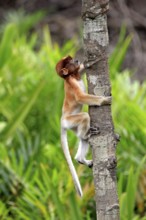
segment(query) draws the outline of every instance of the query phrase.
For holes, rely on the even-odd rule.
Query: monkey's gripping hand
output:
[[[99,58],[95,58],[95,60],[86,61],[82,62],[85,64],[83,64],[85,69],[88,68],[89,68],[93,65],[95,64],[102,59],[100,56]]]

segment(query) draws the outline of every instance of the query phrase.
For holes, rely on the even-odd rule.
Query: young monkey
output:
[[[80,140],[78,149],[75,158],[79,163],[87,165],[88,167],[92,167],[94,161],[86,159],[86,155],[88,151],[88,138],[93,134],[98,133],[98,130],[95,128],[90,128],[90,118],[87,112],[81,112],[82,106],[84,104],[91,106],[99,106],[109,104],[111,104],[111,97],[98,96],[92,95],[85,93],[85,89],[83,81],[81,79],[81,73],[85,70],[84,64],[79,64],[78,60],[74,60],[71,56],[68,56],[63,58],[57,63],[56,67],[56,71],[60,77],[64,78],[64,85],[65,95],[63,107],[62,111],[61,124],[61,140],[62,148],[68,164],[76,189],[79,195],[82,196],[82,191],[81,187],[74,165],[73,165],[69,150],[67,138],[67,130],[72,129],[76,133]],[[87,68],[91,66],[99,60],[90,63],[92,64],[87,64]]]

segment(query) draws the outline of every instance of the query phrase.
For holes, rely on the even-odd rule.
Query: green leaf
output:
[[[126,37],[125,38],[126,33],[126,29],[124,25],[121,29],[119,40],[114,50],[109,59],[109,64],[110,68],[111,78],[114,79],[116,75],[115,74],[121,70],[121,67],[125,57],[128,49],[130,45],[132,39],[132,35],[130,35]]]
[[[6,63],[9,59],[11,59],[12,50],[13,46],[13,42],[17,34],[17,30],[15,24],[9,24],[6,28],[3,35],[0,46],[0,68],[2,68]]]
[[[20,127],[19,126],[24,120],[27,115],[37,99],[45,83],[45,81],[40,81],[38,84],[38,85],[34,90],[33,94],[28,98],[27,102],[22,104],[18,110],[14,115],[12,119],[8,123],[5,127],[1,134],[2,138],[6,140],[7,138],[11,137],[16,130],[16,129]]]
[[[76,219],[80,220],[83,220],[81,213],[81,210],[79,208],[77,203],[76,202],[75,196],[74,193],[72,193],[69,198],[70,200],[70,212],[71,216],[70,214],[72,220],[78,220]]]

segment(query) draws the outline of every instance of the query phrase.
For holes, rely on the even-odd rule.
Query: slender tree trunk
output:
[[[119,204],[117,195],[116,184],[116,163],[115,150],[117,142],[116,137],[114,130],[111,113],[111,106],[107,106],[95,107],[90,107],[89,112],[91,119],[91,127],[99,127],[100,134],[92,136],[90,139],[90,144],[92,148],[93,160],[93,172],[95,188],[96,212],[97,216],[97,220],[119,220]],[[107,19],[106,14],[108,10],[109,5],[109,0],[82,0],[82,7],[83,31],[84,44],[85,60],[89,61],[98,59],[99,61],[86,71],[87,72],[88,88],[90,94],[101,95],[107,96],[111,95],[111,88],[109,79],[108,68],[107,50],[108,46],[108,40]]]

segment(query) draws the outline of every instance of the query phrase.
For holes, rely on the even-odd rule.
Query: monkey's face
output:
[[[79,68],[79,61],[77,60],[72,59],[68,61],[64,68],[68,70],[68,73],[69,75],[74,74],[77,72],[78,72]]]
[[[64,58],[59,61],[56,66],[56,70],[60,77],[65,78],[70,75],[72,75],[78,73],[79,67],[80,69],[80,64],[78,60],[74,60],[71,56],[68,56]]]

